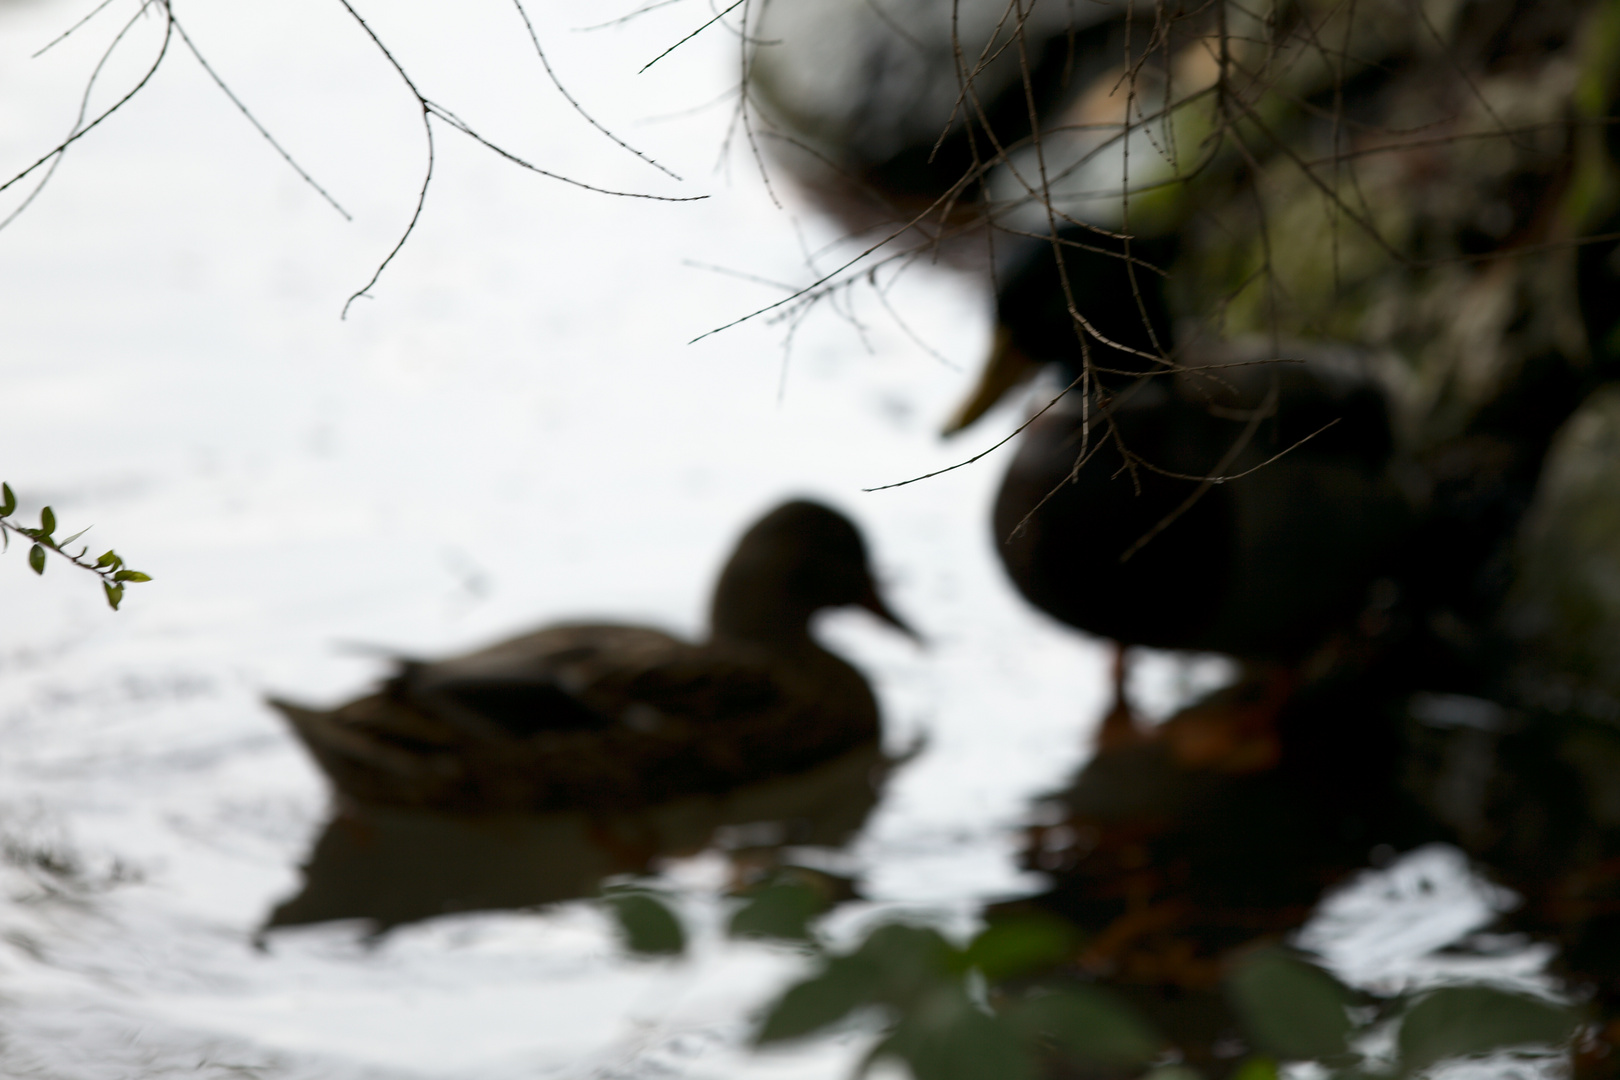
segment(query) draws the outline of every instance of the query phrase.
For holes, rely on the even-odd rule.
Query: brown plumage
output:
[[[810,616],[819,609],[858,604],[905,630],[879,598],[858,530],[842,515],[815,503],[794,500],[770,512],[743,536],[715,587],[709,642],[691,645],[655,629],[620,625],[560,624],[458,658],[432,663],[407,662],[378,692],[326,713],[272,700],[342,794],[364,803],[474,812],[633,808],[693,793],[725,791],[752,780],[794,773],[879,736],[879,712],[867,683],[852,666],[819,646],[808,633]]]

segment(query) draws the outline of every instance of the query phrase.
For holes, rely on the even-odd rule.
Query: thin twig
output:
[[[333,196],[296,162],[289,152],[283,148],[208,63],[179,22],[171,15],[175,31],[204,70],[220,89],[260,134],[301,178],[347,220],[353,221],[352,215],[339,204]]]
[[[749,0],[735,0],[731,4],[693,31],[670,46],[651,60],[639,70],[638,74],[643,73],[660,60],[667,56],[680,46],[698,35],[735,9],[744,5]]]
[[[617,145],[658,170],[678,181],[683,180],[679,175],[624,141],[590,115],[565,87],[551,66],[533,25],[523,5],[521,0],[512,0],[525,26],[538,57],[548,77],[554,86],[575,111],[593,127]]]
[[[56,45],[63,41],[89,22],[98,14],[111,4],[114,0],[103,0],[92,11],[33,54],[29,59],[37,59]]]

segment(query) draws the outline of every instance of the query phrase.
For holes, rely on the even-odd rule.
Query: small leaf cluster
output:
[[[29,566],[37,574],[44,574],[47,552],[54,553],[72,564],[95,574],[101,578],[108,603],[115,611],[119,607],[127,584],[151,581],[150,575],[127,567],[123,559],[111,548],[92,561],[88,556],[89,549],[84,545],[77,554],[67,550],[70,545],[88,532],[88,527],[62,539],[54,538],[57,524],[54,512],[50,506],[42,508],[38,528],[23,526],[10,519],[17,509],[16,498],[8,483],[0,483],[0,551],[9,550],[10,536],[15,533],[32,541],[28,555]]]

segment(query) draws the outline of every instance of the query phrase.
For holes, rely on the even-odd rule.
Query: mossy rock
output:
[[[1525,646],[1528,681],[1537,704],[1620,722],[1620,386],[1608,386],[1591,395],[1563,427],[1553,442],[1534,502],[1526,518],[1519,545],[1519,578],[1508,608],[1508,631]]]

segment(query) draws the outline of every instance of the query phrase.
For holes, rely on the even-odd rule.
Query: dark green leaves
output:
[[[113,610],[117,610],[122,599],[124,591],[124,586],[104,582],[104,590],[110,606]]]
[[[915,1080],[1034,1080],[1036,1073],[1031,1053],[1004,1022],[974,1005],[958,983],[934,985],[905,1012],[891,1034],[873,1049],[866,1060],[867,1067],[884,1057],[897,1058],[905,1063]]]
[[[841,1020],[858,1007],[880,1004],[903,1016],[929,989],[942,984],[960,983],[960,953],[932,928],[893,923],[877,927],[851,955],[830,957],[820,973],[790,989],[769,1012],[756,1040],[763,1043],[811,1034]]]
[[[1164,1049],[1166,1042],[1137,1013],[1110,993],[1098,987],[1081,985],[1030,996],[1006,1009],[1006,1022],[1027,1040],[1051,1046],[1057,1055],[1076,1065],[1122,1069],[1143,1067]]]
[[[1423,996],[1406,1011],[1397,1039],[1403,1073],[1413,1074],[1445,1058],[1487,1053],[1510,1047],[1531,1044],[1558,1046],[1572,1037],[1580,1018],[1573,1009],[1537,998],[1484,986],[1454,986],[1435,990]]]
[[[1347,1008],[1353,1003],[1352,993],[1328,973],[1277,947],[1255,952],[1240,962],[1226,979],[1227,997],[1257,1048],[1282,1060],[1329,1059],[1344,1053],[1353,1025]]]
[[[55,529],[56,525],[55,515],[51,507],[47,506],[41,510],[41,524],[39,529],[40,539],[48,539]]]
[[[8,484],[0,483],[0,517],[7,517],[14,513],[17,504],[14,494]]]
[[[809,1035],[835,1024],[859,1008],[873,1003],[873,991],[882,975],[866,956],[832,957],[820,973],[792,987],[771,1007],[756,1035],[756,1042],[762,1045]]]
[[[1349,1010],[1353,994],[1324,971],[1281,949],[1269,949],[1254,953],[1236,967],[1226,981],[1227,995],[1257,1050],[1282,1060],[1314,1059],[1332,1065],[1354,1058],[1347,1044],[1355,1029]],[[1489,1053],[1519,1045],[1560,1046],[1571,1038],[1581,1020],[1576,1010],[1535,997],[1481,985],[1443,987],[1423,993],[1401,1011],[1397,1045],[1400,1075],[1415,1075],[1443,1059]],[[1266,1059],[1256,1058],[1250,1063],[1264,1069]]]
[[[811,938],[809,921],[826,909],[827,903],[824,894],[806,882],[786,877],[765,885],[756,891],[731,919],[727,932],[734,937],[751,937],[806,941]]]
[[[610,890],[604,899],[615,918],[621,935],[627,948],[632,952],[646,956],[676,956],[685,950],[685,933],[675,915],[659,897],[647,891],[635,889]]]
[[[761,1045],[814,1034],[865,1010],[877,1010],[890,1021],[890,1030],[868,1057],[866,1066],[886,1057],[902,1061],[916,1080],[1031,1080],[1040,1074],[1040,1063],[1056,1059],[1083,1069],[1139,1069],[1161,1053],[1166,1043],[1127,1006],[1103,990],[1084,985],[1037,993],[994,1010],[972,988],[985,986],[987,979],[1051,966],[1073,953],[1074,932],[1056,920],[1035,916],[1001,921],[982,932],[965,948],[956,948],[933,928],[894,923],[877,926],[852,953],[828,957],[819,972],[790,989],[770,1008],[755,1038]]]
[[[972,1002],[967,991],[962,954],[931,928],[892,923],[876,928],[852,954],[830,958],[820,973],[791,988],[769,1011],[755,1039],[763,1044],[814,1034],[864,1008],[879,1007],[894,1020],[892,1030],[867,1057],[866,1067],[885,1057],[902,1060],[916,1080],[1034,1080],[1032,1055],[1019,1039],[1019,1032]]]
[[[968,946],[965,957],[969,966],[979,969],[988,980],[994,983],[1058,964],[1071,955],[1078,944],[1075,930],[1069,923],[1052,916],[1031,914],[1000,919],[987,926]]]
[[[42,575],[45,568],[45,550],[40,544],[36,543],[30,549],[28,557],[29,564],[36,574]]]

